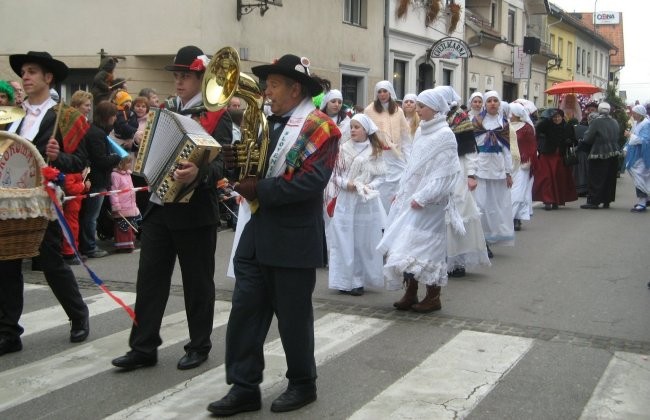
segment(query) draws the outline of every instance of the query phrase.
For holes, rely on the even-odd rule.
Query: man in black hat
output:
[[[261,409],[260,385],[264,366],[263,346],[273,315],[277,317],[279,331],[286,355],[288,387],[272,404],[271,411],[282,412],[295,410],[316,400],[316,366],[314,356],[314,325],[312,297],[316,279],[316,268],[324,265],[323,239],[324,235],[323,206],[323,192],[330,178],[337,155],[340,131],[332,120],[313,106],[312,97],[329,87],[329,82],[311,75],[309,59],[292,55],[286,55],[272,64],[253,67],[253,73],[265,82],[265,93],[271,104],[272,115],[268,118],[270,134],[266,170],[260,179],[246,178],[234,188],[247,200],[258,204],[249,221],[239,220],[239,224],[245,224],[234,257],[235,284],[226,340],[226,380],[232,387],[226,396],[208,406],[210,413],[223,416]]]
[[[178,257],[181,269],[190,340],[185,346],[186,354],[178,361],[177,368],[182,370],[196,368],[206,361],[212,346],[210,337],[212,332],[215,300],[214,276],[217,227],[220,223],[216,182],[223,177],[223,163],[219,155],[214,161],[200,168],[191,162],[186,162],[182,168],[175,171],[174,175],[177,181],[190,185],[198,178],[199,183],[188,203],[163,203],[154,193],[144,214],[141,238],[141,248],[137,278],[135,311],[138,323],[133,325],[129,341],[130,352],[111,361],[114,366],[125,369],[133,369],[155,365],[157,361],[157,348],[162,342],[159,332],[169,294],[175,261]],[[199,48],[190,46],[181,48],[172,65],[165,68],[174,72],[178,95],[169,106],[172,111],[181,113],[190,109],[204,111],[201,105],[201,79],[207,59]],[[232,130],[225,118],[217,126],[224,124],[231,140]],[[214,137],[219,141],[230,141],[224,138]],[[216,132],[220,132],[221,128],[217,127]]]
[[[165,70],[173,72],[177,96],[171,98],[165,101],[165,108],[184,115],[189,115],[198,120],[204,128],[208,132],[221,144],[232,144],[232,121],[226,109],[214,112],[208,112],[202,103],[202,79],[206,68],[210,60],[201,49],[195,46],[186,46],[179,49],[173,64],[165,66]]]
[[[50,88],[58,82],[62,82],[67,76],[68,68],[63,62],[53,59],[49,53],[31,51],[26,54],[16,54],[9,57],[10,64],[15,73],[21,77],[24,89],[28,97],[22,105],[26,112],[25,117],[11,125],[7,130],[30,140],[48,162],[64,173],[83,171],[86,160],[86,154],[83,141],[79,144],[74,154],[63,153],[61,130],[55,130],[56,113],[53,107],[57,104],[50,98]],[[56,221],[51,221],[48,225],[39,250],[42,268],[48,284],[71,321],[70,342],[83,342],[89,334],[89,311],[81,296],[74,274],[61,255],[62,235],[61,229]],[[22,344],[20,339],[23,329],[18,323],[23,307],[23,292],[22,259],[0,261],[0,355],[21,350]]]

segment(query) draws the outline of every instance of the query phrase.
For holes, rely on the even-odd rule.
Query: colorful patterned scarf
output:
[[[484,145],[479,147],[479,150],[485,152],[499,152],[500,148],[499,143],[509,150],[510,148],[509,133],[509,122],[504,118],[501,123],[501,127],[494,129],[485,129],[483,126],[483,121],[488,111],[483,110],[479,115],[475,116],[472,122],[474,126],[474,132],[475,138],[485,133],[487,136]]]
[[[330,139],[333,138],[337,141],[341,138],[341,133],[339,129],[333,121],[326,114],[319,110],[315,110],[308,114],[297,138],[286,155],[286,171],[284,176],[289,181],[292,177],[294,172],[302,167],[305,161],[320,148]],[[331,161],[326,162],[329,167],[334,167],[337,155],[333,155]],[[308,167],[302,169],[309,171]]]

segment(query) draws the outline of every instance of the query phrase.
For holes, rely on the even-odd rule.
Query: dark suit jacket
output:
[[[322,267],[324,263],[324,245],[323,192],[331,176],[332,164],[336,160],[340,132],[334,125],[331,137],[312,155],[308,157],[300,168],[296,170],[291,180],[287,181],[284,177],[264,178],[257,183],[257,193],[260,207],[243,230],[236,254],[247,258],[256,258],[261,264],[275,267],[308,268]]]

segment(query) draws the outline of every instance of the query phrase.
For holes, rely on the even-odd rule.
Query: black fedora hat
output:
[[[30,51],[26,54],[18,54],[10,55],[9,59],[11,67],[18,76],[22,76],[22,66],[26,63],[34,63],[38,64],[48,71],[52,73],[56,82],[61,82],[68,76],[68,68],[66,64],[58,60],[52,58],[52,56],[47,52]]]
[[[300,57],[291,54],[287,54],[276,60],[272,64],[256,66],[252,68],[252,72],[263,81],[271,74],[279,74],[297,81],[306,86],[311,96],[315,96],[319,94],[323,91],[323,86],[315,79],[311,75],[309,70],[310,62],[306,57]]]
[[[164,69],[168,71],[178,71],[187,72],[191,71],[196,72],[201,72],[205,70],[206,63],[202,61],[202,67],[196,60],[201,56],[205,56],[204,52],[198,47],[190,45],[191,46],[185,46],[179,49],[175,57],[172,65],[165,66]]]

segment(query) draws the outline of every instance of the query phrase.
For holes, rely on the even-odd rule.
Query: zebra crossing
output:
[[[319,368],[318,402],[288,416],[294,418],[407,419],[524,418],[524,413],[498,412],[481,406],[482,400],[520,385],[512,374],[521,364],[536,365],[545,346],[531,338],[430,326],[408,321],[382,319],[361,315],[319,311],[317,306],[315,315],[316,361]],[[127,350],[128,329],[97,335],[94,321],[111,312],[121,311],[100,293],[86,297],[91,313],[91,335],[87,341],[35,360],[23,357],[30,349],[0,357],[0,418],[62,418],[155,419],[207,418],[206,404],[227,393],[223,355],[223,342],[230,306],[229,302],[215,301],[213,349],[208,363],[195,370],[181,372],[175,369],[175,361],[182,353],[182,344],[187,338],[187,326],[180,296],[169,297],[177,303],[163,321],[159,362],[156,367],[125,373],[111,367],[110,360]],[[581,382],[578,374],[569,371],[559,373],[576,388],[588,388],[584,400],[576,400],[573,412],[580,412],[580,419],[650,419],[650,361],[648,355],[591,349],[584,356],[584,366],[575,366],[598,380]],[[238,418],[268,418],[270,401],[286,388],[284,352],[273,325],[264,349],[266,364],[262,386],[263,407],[260,412],[243,415]],[[21,322],[32,342],[47,349],[46,334],[38,334],[67,324],[59,306],[51,305],[25,312]],[[26,285],[26,302],[31,293],[46,290],[44,286]],[[128,305],[135,301],[134,293],[116,292]],[[564,418],[539,412],[525,418]],[[551,402],[562,389],[555,389],[542,397]],[[589,352],[608,363],[590,362]],[[533,379],[544,383],[544,373]]]

